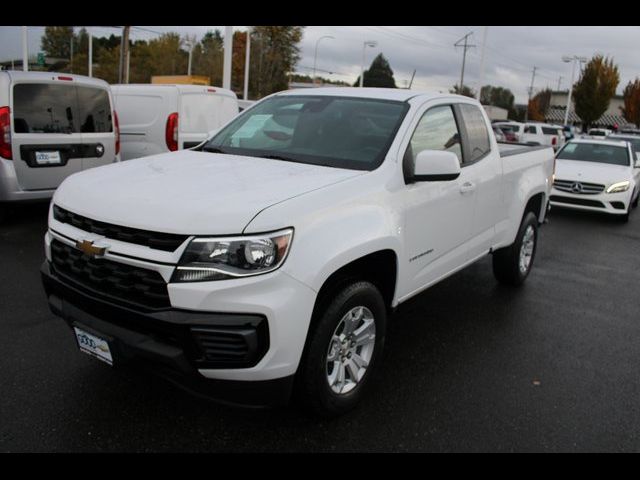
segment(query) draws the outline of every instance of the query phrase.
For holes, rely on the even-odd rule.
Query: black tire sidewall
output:
[[[354,407],[360,400],[375,373],[384,346],[386,326],[386,307],[381,294],[373,284],[365,281],[357,281],[346,286],[336,295],[323,312],[318,312],[320,316],[308,340],[308,348],[303,360],[300,380],[305,400],[315,412],[324,416],[334,416],[344,413]],[[346,394],[337,394],[332,391],[326,379],[326,358],[331,337],[342,318],[348,311],[357,306],[364,306],[371,310],[375,320],[376,334],[374,351],[365,375],[356,387]]]
[[[513,253],[515,262],[515,267],[521,282],[524,281],[531,271],[535,260],[538,243],[538,223],[537,219],[533,213],[529,212],[524,217],[519,230],[517,238],[517,241],[514,246],[515,248]],[[532,226],[534,233],[534,242],[532,256],[527,271],[524,273],[520,270],[519,265],[520,254],[522,247],[524,236],[528,226]]]

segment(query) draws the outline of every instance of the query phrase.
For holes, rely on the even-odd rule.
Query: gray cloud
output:
[[[427,89],[446,90],[459,81],[463,49],[456,49],[452,44],[467,32],[474,32],[469,41],[478,46],[468,51],[464,83],[477,88],[483,27],[479,26],[386,26],[307,26],[301,44],[301,59],[296,70],[300,73],[312,74],[316,42],[322,35],[332,35],[336,39],[326,39],[319,43],[317,61],[318,74],[353,83],[360,73],[364,40],[377,40],[377,48],[367,48],[365,69],[377,53],[382,52],[388,59],[395,74],[398,86],[403,87],[417,69],[412,89]],[[568,88],[571,66],[560,61],[563,54],[575,54],[590,57],[596,53],[613,56],[621,71],[620,93],[626,83],[640,74],[640,58],[635,51],[640,40],[640,27],[631,27],[493,26],[488,29],[484,83],[510,88],[521,103],[526,101],[533,66],[538,67],[534,89],[557,88],[559,76],[562,76],[561,88]],[[0,27],[0,59],[17,58],[21,55],[20,27]],[[223,26],[145,26],[144,29],[153,31],[133,30],[133,38],[152,38],[161,32],[173,31],[201,37],[205,32]],[[30,27],[29,40],[31,54],[38,51],[43,27]],[[120,32],[116,29],[91,27],[97,36]]]

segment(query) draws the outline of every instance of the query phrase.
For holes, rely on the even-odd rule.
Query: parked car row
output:
[[[34,191],[43,198],[52,195],[41,275],[51,311],[68,324],[80,350],[112,366],[137,362],[177,383],[228,402],[250,405],[285,404],[293,393],[321,416],[336,416],[359,403],[381,361],[389,312],[424,290],[490,253],[496,281],[514,286],[523,284],[531,271],[537,250],[539,228],[550,206],[602,211],[627,219],[638,198],[638,166],[634,141],[624,138],[564,140],[562,127],[537,123],[491,123],[477,100],[457,95],[374,88],[323,88],[275,93],[240,113],[236,95],[216,87],[140,85],[109,86],[101,81],[72,75],[1,73],[2,175],[16,197]]]
[[[523,123],[511,121],[499,121],[493,123],[493,126],[498,128],[504,132],[509,132],[512,136],[507,141],[512,142],[525,143],[550,146],[557,150],[565,143],[565,136],[562,126],[547,124],[536,122]]]

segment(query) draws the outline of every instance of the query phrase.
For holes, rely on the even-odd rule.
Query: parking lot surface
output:
[[[405,304],[392,318],[383,365],[369,396],[353,413],[331,421],[315,419],[299,409],[249,410],[229,408],[192,396],[157,378],[113,369],[77,351],[73,335],[64,322],[49,313],[39,275],[46,224],[46,204],[15,208],[0,230],[0,452],[47,451],[205,451],[210,452],[287,451],[640,451],[640,377],[637,370],[640,363],[640,213],[634,212],[628,225],[596,215],[554,211],[541,231],[536,263],[527,283],[519,290],[500,286],[493,277],[489,257],[442,282]]]

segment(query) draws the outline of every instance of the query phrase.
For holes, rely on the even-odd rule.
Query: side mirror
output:
[[[447,181],[457,179],[461,172],[460,163],[457,156],[453,153],[445,151],[433,150],[425,150],[418,153],[415,163],[413,179],[415,182],[426,181]]]

